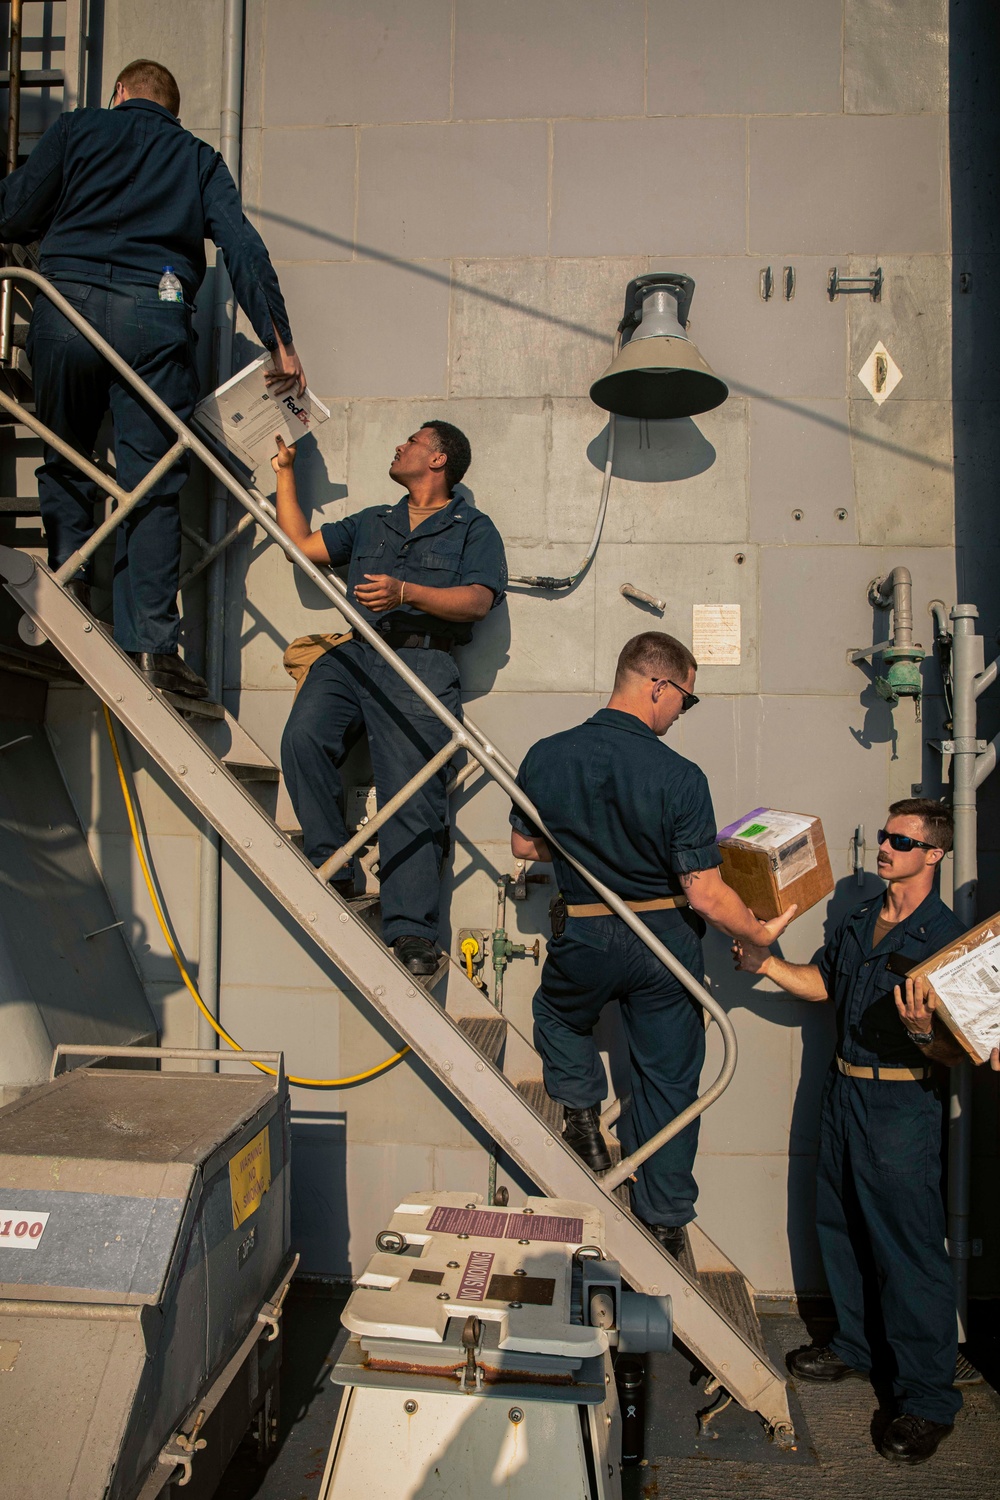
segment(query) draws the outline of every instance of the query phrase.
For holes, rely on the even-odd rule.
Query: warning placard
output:
[[[265,1128],[242,1148],[229,1162],[234,1229],[238,1227],[254,1213],[262,1197],[271,1185],[271,1171],[268,1130]]]

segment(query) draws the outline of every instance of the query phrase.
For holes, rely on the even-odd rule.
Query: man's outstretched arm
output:
[[[295,445],[287,446],[280,435],[276,435],[277,451],[270,461],[277,477],[275,500],[278,524],[288,537],[312,562],[327,566],[331,561],[329,551],[321,533],[312,531],[298,501],[294,469],[296,450]]]
[[[770,978],[792,998],[820,1002],[828,1000],[828,991],[819,966],[814,964],[794,964],[772,953],[767,948],[748,941],[737,941],[733,943],[734,964],[737,970]]]
[[[765,923],[756,918],[737,893],[723,881],[719,869],[715,867],[681,872],[679,878],[690,905],[706,921],[733,939],[750,941],[763,949],[775,942],[796,915],[798,907],[794,904],[783,914]]]

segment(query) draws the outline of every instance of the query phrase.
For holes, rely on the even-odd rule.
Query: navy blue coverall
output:
[[[311,667],[295,699],[282,741],[282,765],[289,793],[303,829],[305,854],[317,867],[348,840],[340,765],[362,724],[367,732],[378,801],[382,806],[446,744],[451,733],[370,645],[358,637],[321,656]],[[395,505],[374,507],[320,527],[332,566],[349,563],[348,586],[352,604],[384,635],[400,656],[457,719],[462,717],[459,669],[449,647],[471,640],[472,623],[441,620],[406,604],[378,616],[357,600],[355,591],[369,573],[441,589],[480,584],[494,592],[494,608],[503,597],[508,576],[502,540],[491,520],[458,496],[411,531],[406,496]],[[407,934],[437,940],[440,867],[447,850],[447,770],[443,770],[423,786],[379,831],[382,934],[387,944]],[[434,639],[431,646],[398,644],[409,637]],[[353,871],[347,866],[335,878],[347,879]]]
[[[615,893],[631,901],[681,894],[679,875],[721,864],[710,792],[703,771],[668,747],[638,717],[606,707],[580,726],[538,742],[526,755],[516,779],[555,838]],[[605,1004],[619,1000],[630,1054],[631,1089],[617,1127],[624,1152],[630,1154],[695,1100],[706,1048],[702,1009],[618,916],[567,917],[564,934],[551,940],[533,1008],[535,1045],[542,1057],[547,1094],[570,1108],[587,1108],[604,1099],[607,1080],[592,1030]],[[647,1224],[678,1226],[693,1220],[697,1188],[692,1171],[699,1137],[697,1120],[639,1167],[631,1197],[636,1214]],[[641,919],[699,981],[704,977],[700,919],[680,908],[641,913]],[[588,904],[600,900],[585,880],[553,849],[556,879],[567,904]],[[528,838],[540,833],[515,805],[509,817],[513,828]]]
[[[839,1324],[830,1346],[845,1363],[891,1377],[900,1411],[949,1425],[962,1403],[953,1386],[957,1348],[954,1284],[945,1245],[945,1220],[941,1188],[942,1102],[936,1079],[896,1081],[847,1077],[834,1068],[825,1085],[822,1104],[817,1185],[817,1224],[823,1261]],[[873,932],[882,907],[881,895],[866,902],[844,920],[824,950],[818,965],[837,1014],[839,1056],[847,1063],[867,1067],[910,1067],[933,1072],[919,1048],[909,1041],[894,1005],[893,987],[903,982],[885,969],[892,953],[921,962],[961,934],[964,927],[934,892],[872,950]]]
[[[205,273],[205,238],[220,246],[239,302],[266,348],[275,348],[274,324],[284,345],[293,341],[278,281],[261,238],[244,218],[236,185],[218,152],[189,133],[169,110],[148,99],[128,99],[112,110],[86,108],[62,115],[45,133],[24,165],[0,183],[0,240],[25,244],[41,239],[40,270],[174,412],[187,422],[198,398],[191,306]],[[173,436],[44,295],[38,294],[28,340],[38,416],[53,432],[90,458],[105,412],[113,411],[117,482],[129,491],[172,446]],[[178,639],[177,593],[181,542],[178,497],[190,465],[182,458],[117,530],[114,588],[115,637],[125,650],[174,654]],[[97,491],[74,466],[49,447],[37,473],[51,568],[58,568],[93,533]],[[156,289],[167,264],[183,283],[184,303],[160,303]]]

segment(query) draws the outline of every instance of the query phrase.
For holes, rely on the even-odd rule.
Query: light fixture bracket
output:
[[[686,328],[695,287],[694,278],[680,273],[653,272],[635,278],[627,284],[624,314],[618,326],[623,344],[627,342],[641,322],[644,301],[652,291],[666,289],[676,297],[678,322],[682,328]]]

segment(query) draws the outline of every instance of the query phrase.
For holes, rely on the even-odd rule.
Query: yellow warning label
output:
[[[229,1161],[234,1229],[238,1227],[254,1213],[263,1195],[271,1185],[271,1174],[268,1132],[266,1128],[251,1140]]]

